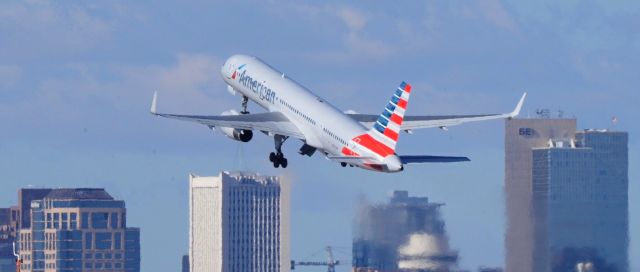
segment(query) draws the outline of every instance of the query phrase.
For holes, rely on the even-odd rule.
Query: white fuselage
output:
[[[396,154],[384,158],[361,146],[353,140],[357,136],[366,134],[368,129],[326,101],[257,58],[243,55],[234,55],[227,60],[223,66],[221,72],[224,81],[236,91],[239,92],[270,112],[279,112],[283,114],[305,135],[305,143],[331,156],[356,156],[372,158],[371,163],[357,164],[357,166],[369,169],[388,172],[401,171],[402,167]]]

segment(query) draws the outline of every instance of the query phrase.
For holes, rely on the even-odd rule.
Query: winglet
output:
[[[157,91],[155,91],[153,97],[151,106],[150,110],[151,114],[157,115],[156,109],[157,101]]]
[[[513,118],[518,116],[522,108],[524,101],[526,97],[527,93],[525,92],[522,96],[513,112],[512,111],[509,115],[509,118]]]

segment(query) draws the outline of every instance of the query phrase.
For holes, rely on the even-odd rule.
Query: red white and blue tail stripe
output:
[[[412,86],[404,82],[402,82],[391,98],[389,102],[372,127],[367,133],[354,138],[354,141],[358,142],[366,148],[383,157],[394,154],[397,141],[399,136],[400,128],[402,124],[407,106]]]

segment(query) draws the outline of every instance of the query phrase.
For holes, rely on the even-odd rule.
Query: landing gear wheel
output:
[[[276,158],[276,154],[273,152],[271,152],[269,156],[269,161],[271,162],[275,162]]]
[[[347,165],[347,163],[343,162],[340,163],[342,167],[346,167]]]
[[[288,164],[287,160],[284,156],[281,150],[282,144],[289,138],[286,136],[278,135],[274,135],[274,140],[276,152],[277,153],[271,152],[269,156],[269,160],[273,163],[274,167],[277,168],[282,165],[282,168],[286,168]]]

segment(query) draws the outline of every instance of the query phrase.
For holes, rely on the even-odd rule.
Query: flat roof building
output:
[[[576,131],[576,119],[514,119],[506,121],[505,157],[506,161],[505,189],[508,222],[506,240],[507,266],[506,271],[542,272],[549,271],[566,271],[575,269],[577,265],[590,263],[599,271],[628,271],[628,159],[627,148],[628,136],[626,132],[599,130]]]
[[[109,271],[136,272],[140,271],[140,229],[127,227],[125,202],[121,200],[116,200],[103,189],[83,188],[77,189],[49,189],[49,193],[40,199],[31,201],[28,214],[29,220],[24,219],[25,207],[22,208],[23,222],[28,222],[29,227],[19,229],[17,242],[20,256],[23,261],[21,268],[21,272],[76,271]]]
[[[225,172],[213,177],[200,177],[190,174],[190,204],[189,263],[191,272],[232,271],[237,272],[248,271],[290,271],[289,245],[289,186],[283,178],[275,176],[261,176],[255,173],[243,172]]]

